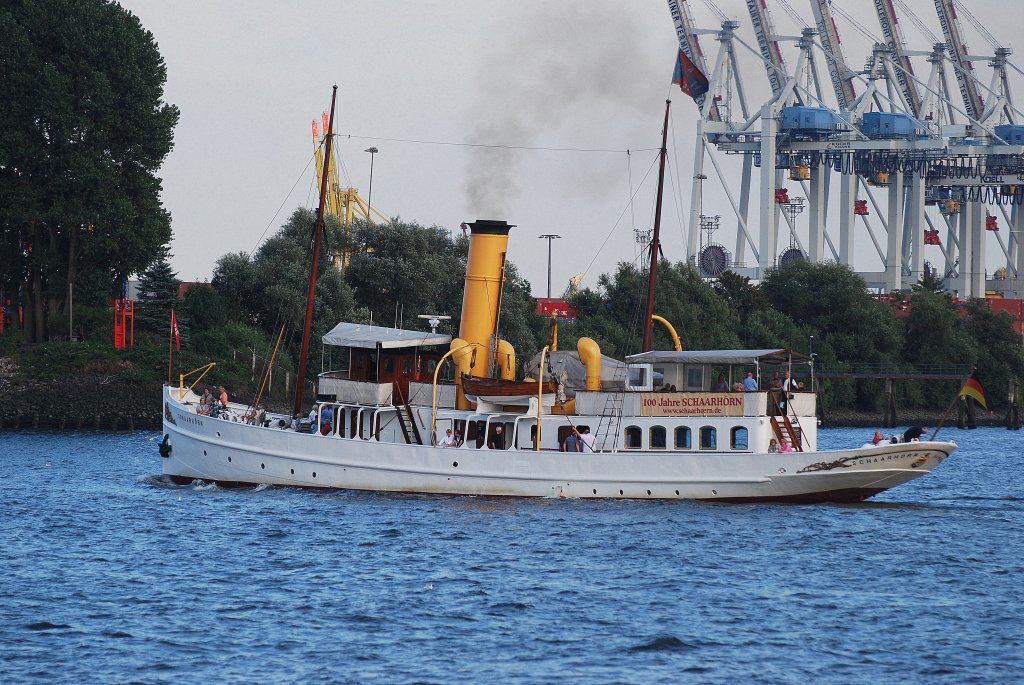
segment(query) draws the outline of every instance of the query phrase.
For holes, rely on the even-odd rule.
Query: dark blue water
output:
[[[542,501],[312,492],[279,488],[236,490],[167,484],[160,478],[156,434],[104,435],[0,434],[0,681],[7,683],[241,682],[530,683],[570,682],[961,683],[1024,682],[1024,457],[1024,434],[997,429],[943,432],[963,447],[934,474],[860,505],[716,505],[693,503]],[[869,430],[824,430],[821,447],[860,445]]]

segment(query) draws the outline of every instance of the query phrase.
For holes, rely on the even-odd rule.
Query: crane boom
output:
[[[812,9],[814,13],[818,32],[822,45],[827,52],[826,59],[832,83],[837,99],[840,110],[848,111],[851,107],[856,98],[852,80],[852,73],[846,65],[846,59],[835,22],[831,12],[831,0],[811,0]]]
[[[668,4],[676,30],[679,44],[684,53],[705,75],[709,74],[707,63],[700,46],[693,17],[686,0],[668,0]],[[713,101],[707,117],[714,121],[722,121],[717,101]],[[703,111],[706,97],[711,96],[715,84],[711,84],[711,91],[695,99],[699,109]]]
[[[912,114],[916,117],[921,116],[922,104],[922,99],[916,83],[913,78],[914,72],[909,57],[906,53],[906,43],[903,37],[892,0],[874,0],[875,9],[883,32],[888,50],[893,60],[900,67],[896,71],[896,78]]]
[[[766,4],[766,0],[747,0],[747,5],[761,54],[764,60],[773,96],[778,96],[785,86],[788,76],[788,72],[776,35],[775,28]]]
[[[954,64],[956,77],[968,116],[975,120],[981,119],[984,111],[984,104],[978,89],[974,74],[974,70],[965,41],[963,31],[956,13],[952,0],[934,0],[943,34],[948,47],[950,56]]]

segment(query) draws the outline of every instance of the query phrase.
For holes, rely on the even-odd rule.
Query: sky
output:
[[[164,204],[173,217],[172,265],[182,280],[209,280],[217,259],[230,252],[252,252],[281,226],[298,206],[316,207],[311,121],[329,108],[332,85],[339,87],[335,126],[343,180],[367,198],[373,146],[372,204],[385,215],[457,232],[462,221],[497,219],[514,224],[508,254],[539,297],[547,291],[547,233],[563,236],[553,242],[551,291],[560,296],[571,276],[583,273],[583,285],[594,286],[600,275],[640,256],[633,229],[651,229],[665,99],[672,99],[662,243],[667,259],[684,259],[696,115],[696,104],[670,83],[678,44],[666,1],[524,0],[485,4],[466,0],[394,3],[359,0],[315,4],[262,0],[125,0],[121,2],[153,34],[169,70],[164,98],[182,111],[173,149],[161,170]],[[870,34],[881,36],[871,1],[837,0],[854,21],[836,20],[850,64],[862,65],[870,51]],[[1020,53],[1024,14],[994,0],[976,0],[965,6],[1006,46]],[[896,0],[906,41],[912,49],[928,50],[939,27],[932,0]],[[718,28],[721,15],[741,21],[740,38],[756,46],[744,0],[688,0],[699,27]],[[770,93],[764,71],[753,55],[741,54],[747,97],[758,106]],[[800,26],[781,0],[767,0],[779,34],[798,35]],[[709,180],[703,193],[705,213],[731,214],[725,195]],[[984,37],[968,23],[964,25],[973,54],[992,52]],[[788,0],[803,24],[814,24],[808,2]],[[857,269],[879,270],[878,256],[858,251]],[[713,237],[732,249],[735,229],[729,226]],[[728,174],[739,175],[736,158],[721,158]],[[718,47],[710,34],[702,45],[712,59]],[[915,69],[926,76],[928,65],[919,56]],[[798,49],[789,46],[786,56],[792,65]],[[986,80],[988,67],[975,63]]]

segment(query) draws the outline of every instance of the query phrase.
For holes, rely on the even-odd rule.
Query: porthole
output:
[[[597,495],[595,494],[597,494],[597,490],[595,489],[593,489],[593,494]]]
[[[205,449],[203,452],[204,456],[207,456],[207,452]],[[230,457],[229,460],[230,462]]]
[[[650,496],[652,494],[651,490],[647,489],[649,490],[646,491],[648,496]]]
[[[713,495],[717,495],[717,490],[714,490],[713,488],[712,493]]]
[[[232,457],[228,456],[227,460],[229,461],[227,462],[231,462],[232,461]]]
[[[292,475],[294,475],[294,469],[290,469],[291,476]]]
[[[677,496],[681,495],[680,494],[679,490],[675,490],[676,497]]]
[[[313,472],[312,475],[313,478],[316,478],[316,472]]]
[[[265,469],[265,463],[261,463],[261,469]]]
[[[221,434],[219,431],[215,434],[219,437],[221,436]]]
[[[624,491],[620,489],[619,492],[619,493],[621,497],[624,493],[622,492]]]
[[[454,467],[458,467],[458,462],[456,461],[454,461],[452,465]]]

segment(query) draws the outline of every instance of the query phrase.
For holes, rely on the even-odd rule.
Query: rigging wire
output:
[[[572,152],[595,153],[626,153],[627,149],[601,148],[584,148],[514,145],[506,145],[425,140],[396,138],[372,136],[364,136],[351,134],[338,134],[351,139],[430,145],[476,148],[521,150],[536,151]],[[648,151],[658,148],[642,148],[638,151]]]
[[[806,20],[800,16],[786,0],[777,0],[778,3],[789,16],[798,26],[805,27],[809,26]]]
[[[874,43],[884,42],[878,36],[873,33],[850,14],[841,8],[838,4],[832,3],[831,6],[833,13],[841,17],[855,28],[859,32]]]
[[[728,16],[715,4],[710,0],[703,0],[705,5],[720,21],[724,22],[729,20]]]
[[[593,257],[583,272],[584,276],[588,273],[610,239],[612,235],[618,227],[629,208],[629,204],[622,210],[614,223],[595,253]],[[655,156],[640,183],[640,187],[647,180],[659,157]],[[636,192],[631,199],[635,198]],[[639,185],[637,191],[639,193]]]
[[[903,0],[895,0],[895,3],[902,12],[904,17],[908,18],[913,23],[920,33],[926,37],[932,44],[942,42],[935,33],[928,28],[909,5]]]
[[[631,153],[627,149],[626,156],[628,183],[628,200],[631,222],[631,226],[635,231],[636,227],[635,216],[633,201],[633,192],[631,166]]]
[[[305,175],[310,166],[313,162],[315,158],[315,154],[311,155],[307,163],[291,188],[282,201],[277,210],[257,240],[253,248],[248,254],[253,255],[263,241],[264,238],[278,216],[299,183]]]
[[[1003,47],[981,22],[961,3],[957,1],[955,8],[956,13],[965,17],[992,47]]]

